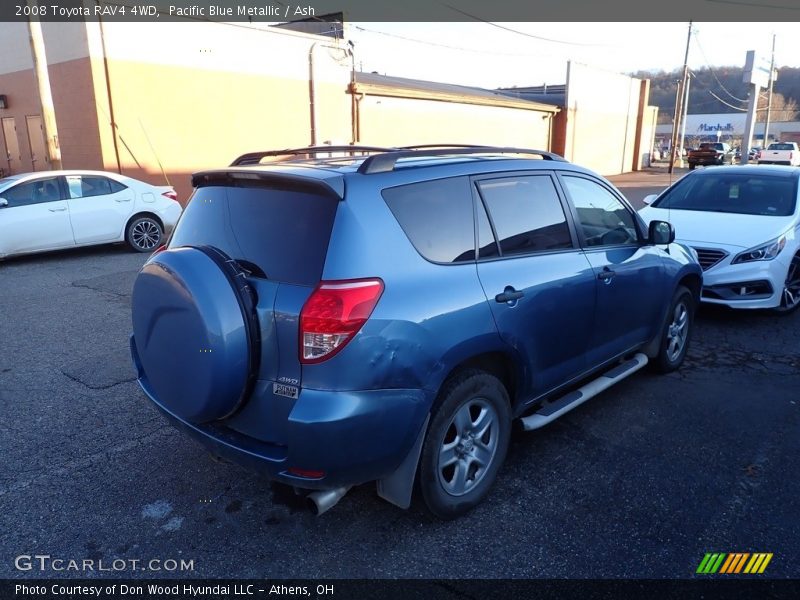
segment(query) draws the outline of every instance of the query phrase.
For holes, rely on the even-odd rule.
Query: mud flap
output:
[[[415,476],[424,440],[430,418],[429,412],[414,444],[406,457],[397,469],[387,477],[377,481],[377,493],[382,498],[404,510],[410,508]]]

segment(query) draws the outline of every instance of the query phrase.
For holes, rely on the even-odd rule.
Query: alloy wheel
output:
[[[161,231],[157,224],[150,220],[142,220],[134,225],[131,231],[131,236],[133,244],[144,250],[149,250],[155,248],[160,241],[161,237]]]
[[[461,496],[470,492],[480,483],[493,461],[497,450],[499,434],[499,418],[495,410],[487,400],[480,398],[474,398],[463,404],[455,413],[446,431],[440,447],[437,468],[440,484],[447,493],[453,496]]]
[[[689,326],[689,311],[684,301],[680,301],[676,305],[673,312],[673,318],[667,330],[667,336],[668,342],[666,351],[668,360],[672,362],[676,361],[680,356],[686,344],[687,337]]]

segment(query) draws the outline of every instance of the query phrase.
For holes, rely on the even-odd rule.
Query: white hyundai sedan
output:
[[[151,252],[163,243],[164,238],[174,227],[182,210],[173,187],[155,186],[115,173],[88,171],[49,171],[13,175],[0,180],[0,258],[14,255],[91,245],[126,241],[134,251]]]
[[[800,307],[800,212],[798,198],[799,168],[751,165],[698,170],[684,177],[659,195],[648,196],[644,201],[649,205],[639,211],[645,222],[656,220],[669,221],[675,227],[677,240],[695,250],[704,273],[702,301],[746,309],[773,309],[778,312],[790,312]]]

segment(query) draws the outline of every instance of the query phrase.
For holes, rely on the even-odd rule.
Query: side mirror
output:
[[[649,223],[649,232],[648,241],[654,245],[664,245],[672,243],[675,239],[675,229],[669,222],[656,220]]]
[[[8,201],[6,199],[2,198],[0,198],[0,208],[9,206],[8,205]]]
[[[646,206],[650,204],[656,199],[658,195],[656,194],[650,194],[645,197],[644,196],[643,202]]]

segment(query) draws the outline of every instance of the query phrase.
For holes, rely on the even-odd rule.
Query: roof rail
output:
[[[402,158],[431,157],[438,156],[484,154],[490,153],[499,154],[520,154],[540,156],[544,160],[567,162],[564,158],[557,154],[541,150],[507,147],[460,145],[432,145],[413,146],[390,150],[367,157],[357,171],[362,174],[372,174],[393,171],[398,160]]]
[[[334,152],[347,152],[356,153],[379,152],[392,152],[397,150],[397,148],[392,148],[372,146],[348,145],[339,145],[337,146],[327,145],[321,146],[311,146],[303,148],[298,148],[247,153],[240,156],[233,161],[230,166],[242,166],[258,164],[262,159],[267,157],[290,156],[309,154],[320,154]]]

